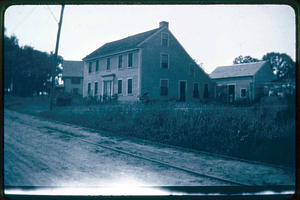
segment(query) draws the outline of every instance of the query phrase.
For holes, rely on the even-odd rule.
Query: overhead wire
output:
[[[23,19],[11,32],[12,34],[14,30],[24,21],[25,21],[25,20],[37,7],[36,5],[36,7],[32,9],[30,13],[26,15]]]
[[[53,13],[49,6],[47,4],[47,7],[51,13],[57,23],[59,23]]]

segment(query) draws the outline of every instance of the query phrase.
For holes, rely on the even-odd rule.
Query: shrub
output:
[[[64,93],[59,93],[57,94],[56,103],[57,106],[68,106],[72,105],[72,103],[73,95],[69,93],[63,92]]]

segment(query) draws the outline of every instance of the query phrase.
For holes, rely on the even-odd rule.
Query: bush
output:
[[[68,93],[64,92],[63,93],[59,93],[57,96],[56,101],[56,105],[59,106],[68,106],[72,105],[73,94]]]

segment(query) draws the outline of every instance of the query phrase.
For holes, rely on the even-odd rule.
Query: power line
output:
[[[51,13],[57,23],[59,23],[55,17],[49,6],[47,4],[47,7]]]
[[[25,20],[37,7],[37,6],[28,14],[27,14],[25,18],[12,30],[11,33]]]

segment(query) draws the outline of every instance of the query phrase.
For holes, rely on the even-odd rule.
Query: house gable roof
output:
[[[262,62],[257,62],[241,64],[237,64],[228,66],[221,66],[216,68],[209,76],[213,79],[224,78],[241,77],[250,76],[254,76],[260,69],[262,67],[266,64],[266,61],[260,61]]]
[[[62,77],[83,77],[84,69],[84,65],[83,61],[70,61],[64,60],[62,64],[63,70]]]
[[[138,48],[140,43],[141,43],[149,37],[154,34],[161,29],[165,28],[164,27],[160,27],[162,28],[159,28],[148,31],[131,36],[128,37],[123,39],[107,43],[102,46],[90,54],[86,56],[83,60],[89,59],[103,55],[107,55],[113,53],[127,50],[135,48]]]

